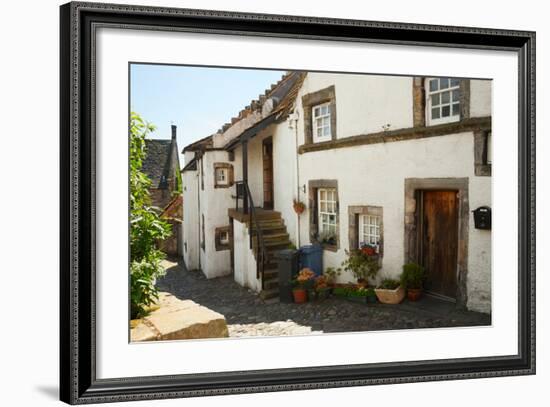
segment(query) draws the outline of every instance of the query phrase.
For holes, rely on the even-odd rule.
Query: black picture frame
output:
[[[75,404],[304,389],[534,374],[535,370],[535,32],[305,17],[107,4],[72,2],[60,7],[60,144],[61,154],[60,175],[61,189],[60,202],[61,231],[60,258],[60,397],[63,402]],[[515,355],[340,366],[313,367],[219,373],[103,379],[96,379],[95,316],[95,139],[94,57],[93,40],[96,28],[108,25],[134,29],[187,31],[224,34],[367,42],[424,46],[439,46],[474,49],[515,51],[519,58],[519,126],[518,130],[519,162],[518,174],[519,188],[519,259],[518,263],[519,283],[519,352]]]

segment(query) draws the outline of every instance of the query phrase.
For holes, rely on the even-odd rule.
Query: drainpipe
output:
[[[295,110],[288,118],[288,122],[289,128],[294,130],[295,140],[295,175],[296,195],[296,199],[300,202],[300,186],[299,169],[298,140],[298,117],[299,119],[298,111]],[[299,248],[300,246],[300,215],[296,212],[296,228],[295,235],[296,247]]]

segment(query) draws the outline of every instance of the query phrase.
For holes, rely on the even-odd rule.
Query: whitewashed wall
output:
[[[185,264],[188,270],[192,270],[199,269],[199,230],[198,193],[198,188],[200,188],[199,180],[197,171],[186,171],[182,173],[183,199],[183,221],[182,228],[183,230],[182,237],[184,245],[183,256]],[[188,162],[186,156],[186,163]]]
[[[234,191],[234,187],[224,188],[214,188],[215,183],[214,174],[214,163],[223,162],[228,162],[228,154],[224,151],[206,151],[202,158],[203,162],[202,167],[204,171],[204,190],[200,189],[200,214],[204,215],[205,229],[205,248],[200,250],[201,254],[201,269],[207,278],[212,278],[230,274],[231,273],[230,262],[230,250],[216,251],[215,242],[215,228],[220,227],[229,226],[228,208],[234,206],[234,200],[230,197]]]
[[[413,108],[412,77],[314,73],[309,72],[298,94],[297,102],[298,110],[302,113],[302,96],[334,85],[335,89],[337,120],[337,138],[341,138],[383,131],[382,127],[390,123],[390,130],[412,127],[413,123]],[[301,133],[300,144],[304,144],[303,131],[304,125],[303,121],[304,115],[300,113],[299,126]]]
[[[371,205],[383,207],[384,238],[384,257],[380,277],[395,277],[399,275],[404,261],[404,186],[405,178],[426,178],[469,177],[470,209],[483,205],[491,205],[491,177],[478,177],[474,176],[473,132],[459,134],[383,144],[377,144],[302,154],[301,158],[302,178],[305,185],[309,179],[336,179],[338,183],[338,192],[340,209],[339,222],[340,247],[337,252],[324,251],[324,266],[338,266],[345,258],[344,249],[349,249],[348,232],[348,205]],[[490,296],[490,265],[491,233],[474,229],[472,216],[470,215],[468,267],[468,307],[486,311],[484,304]],[[303,242],[309,241],[309,225],[301,224],[301,237]],[[353,281],[352,275],[344,273],[340,278],[341,282]]]
[[[235,281],[242,286],[257,292],[261,291],[261,282],[256,276],[256,261],[249,245],[249,232],[245,223],[235,220],[233,225],[235,258],[234,269],[235,269],[234,276]]]
[[[470,80],[470,117],[483,117],[492,115],[492,81],[488,80]]]

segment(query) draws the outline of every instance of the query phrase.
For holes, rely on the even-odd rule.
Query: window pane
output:
[[[445,92],[441,94],[441,98],[442,104],[451,102],[450,101],[450,92]]]
[[[320,114],[320,110],[319,108],[315,108],[314,111],[314,116],[319,116]]]
[[[452,115],[455,116],[460,114],[460,104],[458,103],[452,105]]]
[[[330,136],[330,129],[327,125],[327,127],[324,127],[324,136]]]
[[[454,90],[452,93],[452,100],[455,101],[459,101],[459,90]]]
[[[458,79],[451,79],[451,87],[459,86],[460,82],[460,80]]]
[[[430,80],[430,91],[434,91],[438,90],[438,79],[434,79]]]
[[[450,115],[450,107],[448,104],[447,106],[443,106],[441,110],[441,116],[444,117],[449,117]]]
[[[431,111],[432,119],[436,119],[440,118],[440,109],[438,108],[432,108]]]
[[[439,93],[431,96],[431,102],[433,106],[439,105],[440,103],[440,95]]]
[[[447,78],[440,78],[440,89],[445,89],[449,87],[449,79]]]

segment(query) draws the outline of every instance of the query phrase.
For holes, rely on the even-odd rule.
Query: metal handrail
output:
[[[261,278],[261,282],[262,290],[264,286],[263,276],[265,261],[267,258],[267,252],[263,238],[263,233],[258,221],[256,212],[251,193],[248,184],[243,181],[236,181],[235,184],[237,189],[236,198],[236,210],[240,209],[238,203],[240,198],[242,198],[244,202],[245,196],[248,198],[248,205],[243,205],[243,211],[246,215],[249,209],[250,215],[250,225],[256,230],[257,244],[256,252],[257,274],[257,278]],[[249,245],[250,249],[253,249],[253,237],[252,233],[249,233]],[[244,192],[243,196],[239,196],[238,189],[238,185],[242,185],[243,191]]]

